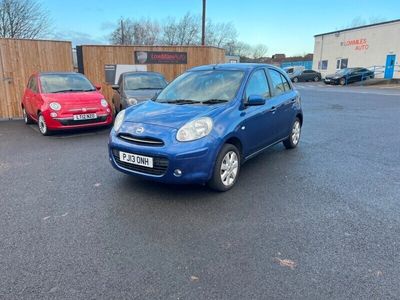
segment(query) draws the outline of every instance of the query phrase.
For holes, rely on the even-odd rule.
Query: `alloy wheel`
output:
[[[38,119],[38,126],[40,131],[44,136],[47,132],[47,126],[44,118],[43,115],[40,115]]]
[[[300,123],[298,120],[296,120],[293,126],[292,131],[292,136],[291,136],[293,144],[296,145],[297,145],[300,139],[301,128]]]
[[[239,164],[239,160],[237,154],[233,151],[228,151],[225,155],[222,161],[220,169],[220,174],[222,183],[226,186],[228,186],[232,185],[235,181],[236,177],[238,173]]]

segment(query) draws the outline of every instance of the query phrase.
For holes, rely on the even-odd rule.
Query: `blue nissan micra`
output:
[[[285,72],[271,65],[259,64],[219,64],[196,67],[185,72],[169,84],[156,98],[128,108],[117,115],[109,140],[109,158],[114,168],[122,172],[165,183],[192,183],[207,184],[212,188],[219,191],[226,191],[233,187],[238,178],[241,164],[253,157],[270,146],[282,141],[287,149],[295,148],[299,142],[303,118],[300,95],[293,87]]]

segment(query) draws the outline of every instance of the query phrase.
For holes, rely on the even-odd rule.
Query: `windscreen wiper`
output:
[[[66,90],[62,90],[51,92],[54,93],[58,93],[73,92],[85,92],[94,91],[94,89],[89,89],[85,90],[79,89],[64,89]]]
[[[142,87],[144,88],[140,88],[130,89],[131,90],[158,90],[163,88],[161,87]]]
[[[224,99],[207,99],[209,100],[205,100],[200,103],[205,104],[215,104],[219,103],[228,102],[228,100]]]
[[[164,102],[168,103],[183,104],[197,104],[201,102],[193,100],[187,99],[174,99],[176,100],[161,101]]]

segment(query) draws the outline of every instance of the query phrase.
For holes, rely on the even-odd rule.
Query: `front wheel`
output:
[[[339,82],[340,85],[344,86],[346,83],[346,79],[345,78],[341,78]]]
[[[44,116],[40,113],[39,112],[38,119],[38,124],[39,130],[42,135],[46,136],[50,134],[50,132],[47,126]]]
[[[293,80],[294,83],[296,83],[300,80],[296,77],[294,77]]]
[[[228,190],[232,188],[236,182],[239,174],[240,168],[240,153],[238,149],[234,145],[230,144],[225,144],[218,155],[214,168],[212,178],[208,183],[209,187],[217,191],[223,192]]]
[[[314,82],[317,82],[321,79],[317,76],[314,77]]]
[[[301,123],[298,117],[295,121],[293,124],[291,132],[289,136],[286,140],[283,141],[283,143],[286,149],[291,149],[296,148],[300,140],[301,132]]]

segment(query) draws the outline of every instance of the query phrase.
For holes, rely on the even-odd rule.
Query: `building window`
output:
[[[348,64],[348,60],[347,58],[343,59],[345,58],[341,59],[337,59],[336,66],[336,70],[347,68]]]
[[[318,69],[327,70],[328,66],[328,60],[323,60],[321,61],[320,61],[318,65]]]
[[[342,59],[341,62],[340,68],[342,69],[347,68],[348,64],[348,59],[346,58],[347,59]]]

